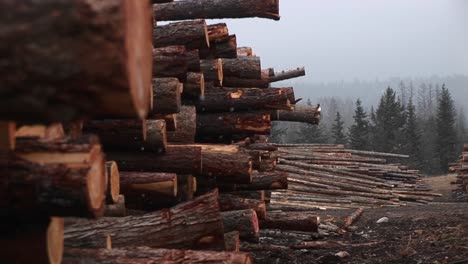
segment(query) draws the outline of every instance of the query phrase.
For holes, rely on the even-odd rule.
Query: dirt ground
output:
[[[455,264],[468,263],[468,202],[455,202],[452,193],[454,186],[449,184],[451,177],[443,176],[428,179],[429,183],[434,186],[434,191],[445,194],[437,201],[428,205],[369,209],[365,211],[352,228],[353,232],[349,232],[343,235],[335,234],[318,240],[321,241],[336,241],[347,244],[330,249],[277,250],[266,252],[254,252],[255,263],[360,263],[406,263],[410,264],[441,263],[450,263]],[[317,211],[322,220],[332,221],[339,227],[343,221],[353,210],[337,210],[335,211]],[[349,257],[341,258],[334,255],[342,251],[349,253]],[[386,216],[389,221],[377,224],[376,221]],[[263,241],[268,244],[272,241]]]

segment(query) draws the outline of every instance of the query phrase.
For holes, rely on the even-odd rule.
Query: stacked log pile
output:
[[[457,179],[453,182],[452,183],[457,185],[459,190],[460,189],[463,193],[464,192],[468,193],[468,144],[464,144],[464,149],[459,161],[455,164],[454,164],[450,167],[450,171],[457,173]]]

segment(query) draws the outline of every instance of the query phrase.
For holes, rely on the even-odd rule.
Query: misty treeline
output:
[[[397,88],[388,87],[381,96],[379,102],[375,105],[364,106],[360,99],[355,100],[336,97],[327,97],[318,99],[322,106],[322,118],[319,125],[283,122],[274,122],[271,141],[281,143],[320,143],[343,144],[350,148],[364,150],[407,154],[411,157],[408,162],[412,167],[417,168],[428,174],[438,174],[447,172],[449,163],[456,161],[463,148],[463,144],[468,142],[468,132],[466,128],[464,111],[462,107],[457,108],[448,87],[444,85],[423,83],[416,88],[412,84],[401,81]],[[312,104],[311,100],[307,99],[306,104]]]

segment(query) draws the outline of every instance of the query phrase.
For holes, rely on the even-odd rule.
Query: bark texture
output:
[[[207,26],[205,20],[200,19],[200,20],[185,21],[173,23],[165,24],[167,25],[156,26],[153,30],[153,43],[154,47],[163,47],[173,45],[181,45],[185,46],[187,50],[190,50],[202,48],[209,47],[209,43]],[[158,16],[155,17],[159,20]]]
[[[153,78],[153,101],[154,103],[152,111],[153,114],[168,114],[177,113],[180,111],[181,103],[181,95],[183,88],[183,84],[179,82],[178,78]]]
[[[176,131],[168,131],[168,141],[176,143],[184,143],[188,144],[190,143],[194,143],[195,140],[197,120],[196,121],[197,116],[195,107],[191,106],[182,106],[180,112],[177,116],[178,125]]]

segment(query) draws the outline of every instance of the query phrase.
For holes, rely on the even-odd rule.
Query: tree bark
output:
[[[199,50],[197,49],[193,50],[190,50],[186,52],[188,65],[187,70],[190,72],[199,72],[201,71],[200,62]]]
[[[301,212],[299,213],[287,212],[283,212],[277,213],[269,212],[265,220],[260,221],[260,227],[263,229],[275,229],[297,231],[318,232],[319,217],[315,216],[311,216],[305,215]]]
[[[177,115],[178,125],[177,129],[174,131],[169,131],[167,136],[169,142],[180,143],[190,144],[195,142],[196,129],[197,123],[197,117],[195,107],[191,106],[182,106],[179,114]]]
[[[127,215],[127,211],[126,206],[125,197],[124,195],[120,195],[119,194],[118,199],[114,204],[107,204],[105,208],[104,216],[107,217],[123,217]]]
[[[211,59],[203,60],[204,59],[200,60],[200,65],[201,71],[204,75],[204,79],[205,83],[211,83],[218,86],[222,86],[223,84],[223,72],[222,63],[221,59]]]
[[[154,5],[153,8],[155,16],[159,21],[178,20],[187,20],[200,18],[211,19],[235,18],[258,17],[279,20],[279,0],[268,1],[266,0],[257,1],[259,0],[237,0],[228,2],[219,0],[206,0],[202,1],[192,0]]]
[[[102,249],[86,249],[70,248],[65,250],[64,255],[64,263],[75,264],[89,263],[90,264],[113,264],[117,261],[121,264],[131,264],[163,263],[180,264],[192,263],[195,264],[221,264],[225,263],[240,264],[252,264],[252,259],[248,253],[205,251],[182,250],[170,249],[161,249],[145,247],[130,247],[126,248],[118,248],[110,250]]]
[[[64,140],[49,142],[42,142],[35,140],[23,140],[19,142],[15,154],[7,154],[0,157],[0,182],[0,213],[1,217],[14,216],[23,217],[62,216],[99,217],[103,212],[106,189],[106,180],[104,158],[96,137],[83,137],[75,140]]]
[[[62,262],[63,250],[63,239],[64,225],[63,218],[53,217],[42,222],[36,218],[33,223],[18,225],[17,221],[13,229],[9,224],[1,227],[8,227],[8,230],[0,230],[0,246],[1,250],[0,263],[14,263],[25,264],[29,263],[48,264],[59,264]]]
[[[204,150],[202,148],[202,176],[215,177],[219,181],[226,183],[242,183],[247,184],[252,181],[252,162],[251,158],[247,154],[241,153],[226,153],[214,151]]]
[[[237,39],[235,34],[220,38],[210,41],[210,48],[200,48],[199,53],[200,58],[203,59],[229,58],[237,58]]]
[[[223,219],[223,224],[225,232],[239,231],[240,238],[250,241],[258,242],[259,238],[259,225],[257,216],[256,212],[252,209],[247,209],[245,210],[238,210],[234,211],[222,212],[221,215]]]
[[[224,89],[224,91],[215,93],[207,93],[202,100],[195,102],[198,112],[217,112],[242,111],[258,109],[262,110],[267,109],[283,109],[291,107],[289,88],[272,88],[268,89],[248,88],[242,89]]]
[[[216,190],[213,191],[188,202],[180,204],[168,210],[162,210],[138,216],[130,216],[118,218],[102,218],[96,221],[79,221],[65,228],[65,245],[69,247],[103,248],[104,236],[111,235],[113,247],[142,246],[172,248],[187,249],[185,248],[198,249],[209,249],[224,250],[224,235],[222,221],[217,200],[218,195]]]
[[[226,251],[239,252],[240,250],[240,233],[237,231],[233,231],[224,234],[225,245],[225,249]]]
[[[205,83],[204,74],[200,72],[188,72],[187,75],[187,80],[184,84],[184,92],[182,93],[182,97],[187,100],[195,100],[195,101],[199,100],[204,97],[205,93]]]
[[[177,78],[153,78],[153,97],[154,103],[152,111],[153,114],[169,114],[176,113],[180,112],[181,102],[181,93],[183,89],[183,84],[179,82]]]
[[[15,122],[1,121],[0,122],[0,153],[3,152],[8,152],[15,149],[15,136],[16,126]]]
[[[209,47],[209,42],[207,26],[205,20],[199,19],[201,20],[196,20],[177,22],[155,27],[153,30],[153,43],[154,47],[162,47],[174,45],[181,45],[185,46],[187,50],[190,50],[202,48]],[[160,20],[160,16],[154,16],[159,20]]]
[[[252,180],[251,184],[227,184],[223,183],[219,184],[220,190],[225,191],[235,191],[266,190],[283,189],[287,189],[288,187],[287,173],[279,171],[267,172],[263,172],[253,171]]]
[[[252,191],[241,191],[229,192],[226,194],[237,196],[241,198],[253,199],[262,201],[265,200],[265,191],[263,190],[254,190]]]
[[[276,110],[276,111],[271,113],[271,120],[278,121],[282,121],[299,122],[313,124],[318,124],[320,120],[321,110],[320,104],[316,106],[300,105],[296,105],[293,111]]]
[[[211,114],[201,114],[197,115],[197,135],[203,136],[207,135],[226,136],[237,134],[269,134],[271,129],[270,117],[268,114],[258,113],[213,113]]]
[[[15,1],[3,1],[0,5],[0,10],[8,10],[8,15],[4,14],[0,19],[0,31],[3,32],[0,38],[0,54],[4,62],[0,68],[0,78],[2,85],[0,96],[0,119],[40,122],[65,122],[85,117],[117,117],[144,118],[149,110],[149,101],[151,73],[151,11],[148,1],[137,1],[119,0],[103,3],[92,0],[66,1],[53,0],[53,1],[36,1],[20,4]],[[60,31],[55,27],[60,24]]]
[[[261,74],[261,65],[259,57],[241,57],[233,59],[223,58],[222,61],[223,76],[228,77],[234,77],[248,79],[261,79],[262,75]]]
[[[106,162],[107,184],[106,201],[108,204],[112,204],[117,203],[119,199],[120,189],[120,176],[117,163],[114,161],[108,161]]]
[[[248,79],[236,77],[228,76],[230,77],[225,77],[223,80],[223,86],[226,87],[248,88],[254,87],[257,88],[268,88],[270,84],[269,85],[268,79]]]
[[[159,114],[150,114],[149,118],[154,120],[158,120],[160,119],[165,121],[166,127],[166,131],[175,131],[177,127],[177,121],[176,114],[169,114],[165,115]]]
[[[292,69],[294,70],[283,71],[278,73],[274,73],[274,76],[270,76],[268,79],[270,83],[273,82],[281,81],[299,77],[301,76],[305,76],[305,69],[303,66],[302,68]]]
[[[251,199],[240,198],[236,196],[227,194],[220,194],[218,199],[220,208],[222,212],[238,210],[252,209],[256,212],[258,219],[265,219],[266,215],[266,207],[264,202],[262,201]]]
[[[200,173],[202,164],[201,159],[201,150],[199,147],[185,146],[179,146],[169,145],[164,154],[146,151],[134,152],[107,152],[109,158],[115,160],[119,165],[120,171],[135,171],[158,172],[190,173]]]
[[[106,150],[118,150],[122,149],[131,150],[136,150],[147,149],[157,151],[164,151],[167,143],[165,124],[165,120],[138,120],[128,119],[114,120],[109,119],[105,120],[92,120],[84,123],[83,130],[86,133],[90,133],[97,134],[100,138]]]
[[[188,69],[188,60],[185,47],[183,46],[167,46],[153,49],[153,78],[160,78],[173,77],[178,78],[181,82],[185,82]]]

